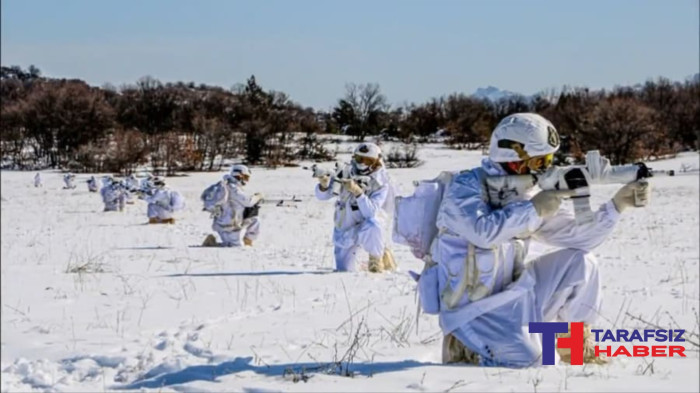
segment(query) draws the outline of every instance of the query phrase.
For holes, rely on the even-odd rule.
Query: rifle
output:
[[[520,200],[527,190],[537,185],[543,190],[570,190],[574,191],[572,198],[577,224],[590,223],[594,216],[590,206],[590,185],[597,184],[626,184],[637,181],[645,181],[649,178],[657,176],[675,176],[675,170],[653,170],[642,162],[624,165],[611,165],[609,160],[601,156],[597,149],[586,153],[586,161],[585,165],[553,166],[541,174],[513,175],[487,177],[486,180],[489,197],[492,203],[497,207],[501,207],[515,200]],[[635,203],[637,207],[641,205],[635,194]]]
[[[312,170],[312,178],[318,178],[329,175],[331,180],[330,186],[333,194],[337,196],[341,193],[341,186],[351,180],[355,181],[363,190],[368,190],[372,180],[370,176],[353,174],[352,171],[352,165],[348,163],[340,164],[336,162],[335,166],[333,170],[323,169],[314,164],[310,167],[305,166],[301,167],[306,170]]]
[[[142,187],[131,190],[126,190],[129,192],[135,194],[138,198],[143,200],[144,199],[149,196],[151,196],[155,194],[156,189],[152,187]]]
[[[303,200],[294,196],[293,195],[291,199],[287,198],[276,198],[278,197],[270,198],[268,199],[267,197],[261,200],[258,204],[274,204],[279,207],[291,204],[291,203],[295,203],[302,202]]]
[[[302,202],[302,200],[294,196],[290,199],[279,199],[275,198],[271,199],[263,199],[259,200],[256,204],[250,207],[245,207],[243,213],[243,219],[245,219],[258,216],[261,205],[266,204],[274,204],[278,207],[288,206],[290,202],[293,203]],[[206,207],[201,210],[204,211],[208,211],[211,213],[211,217],[215,217],[222,212],[222,205],[217,205],[212,208],[208,210]]]
[[[302,202],[302,200],[297,198],[294,196],[290,199],[262,199],[255,204],[251,207],[244,208],[243,215],[244,219],[258,216],[261,205],[266,204],[274,204],[278,207],[282,207],[288,205],[287,203],[293,203]]]

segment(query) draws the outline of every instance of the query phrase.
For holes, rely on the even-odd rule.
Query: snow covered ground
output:
[[[415,284],[406,272],[423,268],[404,247],[394,246],[401,271],[392,274],[330,273],[333,266],[331,238],[332,204],[312,200],[313,178],[299,167],[270,170],[254,168],[249,192],[261,191],[270,197],[295,195],[304,201],[284,208],[268,204],[261,211],[262,233],[253,248],[225,249],[196,247],[210,231],[211,220],[201,209],[199,195],[206,186],[219,179],[222,173],[205,173],[167,179],[172,188],[182,192],[189,203],[174,226],[145,225],[145,205],[139,200],[123,213],[104,213],[99,196],[86,190],[86,175],[78,176],[76,190],[63,190],[59,172],[43,172],[44,188],[33,188],[33,172],[1,172],[2,294],[2,391],[103,391],[123,389],[190,392],[229,391],[262,392],[295,391],[699,391],[698,347],[686,342],[687,358],[617,358],[608,366],[552,366],[521,370],[440,365],[441,336],[436,317],[423,314],[416,320]],[[667,328],[682,328],[697,334],[699,305],[699,183],[696,175],[654,179],[651,206],[626,212],[612,237],[596,250],[603,273],[605,298],[599,328],[645,328],[636,316]],[[420,156],[427,163],[420,168],[389,170],[406,195],[411,189],[411,181],[436,176],[440,171],[468,168],[479,164],[481,152],[453,151],[437,145],[421,147]],[[697,168],[698,155],[690,152],[675,159],[654,163],[653,168],[678,170],[684,162]],[[594,206],[610,198],[619,186],[595,186]],[[697,343],[699,337],[685,335]]]

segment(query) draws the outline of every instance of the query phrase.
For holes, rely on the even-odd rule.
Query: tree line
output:
[[[273,167],[291,165],[300,160],[329,161],[335,154],[325,148],[320,134],[349,134],[359,141],[371,136],[413,143],[439,139],[456,148],[485,148],[494,125],[504,117],[513,113],[529,111],[542,114],[556,125],[562,137],[561,156],[579,158],[588,150],[596,148],[617,163],[676,153],[681,150],[697,149],[700,124],[700,77],[680,83],[665,79],[651,80],[640,86],[594,91],[584,88],[563,88],[560,92],[549,91],[530,98],[515,96],[493,102],[461,94],[454,94],[431,99],[424,103],[391,107],[378,84],[348,84],[344,95],[330,111],[315,110],[292,101],[285,93],[263,89],[252,75],[245,83],[229,89],[190,82],[163,83],[151,77],[145,77],[130,85],[93,87],[81,80],[43,77],[37,67],[2,66],[0,70],[0,145],[4,167],[23,169],[58,167],[74,171],[129,173],[144,163],[166,174],[182,171],[219,170],[226,160],[242,160],[249,164]]]

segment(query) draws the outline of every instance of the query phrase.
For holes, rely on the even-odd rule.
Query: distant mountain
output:
[[[541,93],[537,93],[532,95],[526,95],[506,90],[502,90],[494,86],[480,87],[470,96],[477,99],[484,99],[492,102],[496,102],[504,98],[510,98],[516,96],[522,96],[527,102],[531,102],[537,95],[541,95]],[[700,83],[700,73],[695,74],[685,77],[685,81]],[[640,92],[644,87],[644,83],[638,83],[627,87]],[[609,92],[612,88],[605,89]],[[546,93],[543,97],[547,97]]]
[[[495,102],[503,98],[508,98],[514,96],[523,96],[522,94],[500,89],[493,86],[489,86],[484,88],[478,88],[471,96],[478,99],[485,99],[490,101]],[[530,97],[525,96],[526,100]]]

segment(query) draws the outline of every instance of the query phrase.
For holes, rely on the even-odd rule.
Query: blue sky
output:
[[[391,103],[423,102],[432,97],[454,92],[470,93],[489,85],[526,94],[566,84],[599,88],[634,84],[660,75],[679,81],[699,71],[699,0],[516,1],[512,0],[373,0],[246,0],[2,0],[1,41],[0,53],[2,65],[37,65],[47,76],[80,78],[94,85],[132,83],[146,74],[164,81],[191,81],[229,87],[254,74],[264,88],[284,91],[299,103],[327,110],[343,95],[346,82],[378,82]]]

